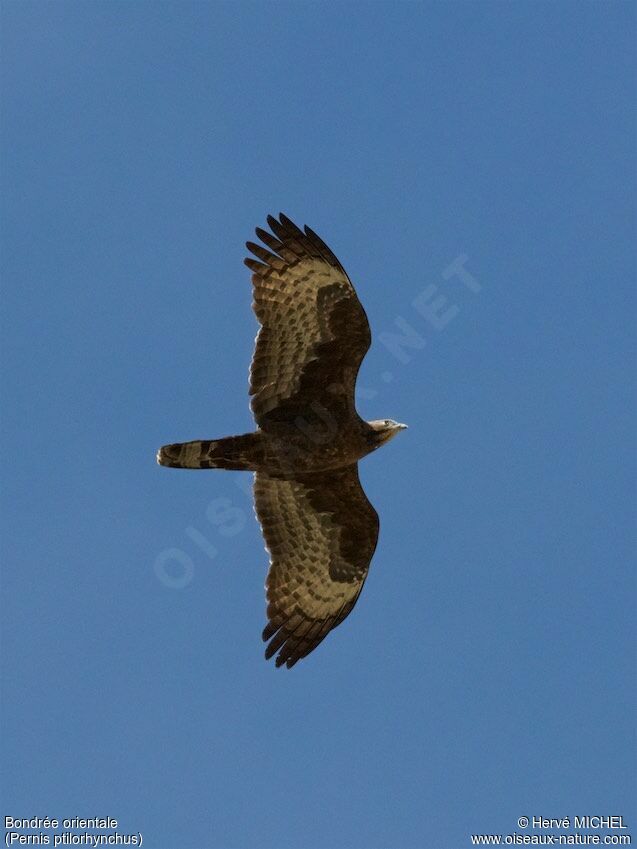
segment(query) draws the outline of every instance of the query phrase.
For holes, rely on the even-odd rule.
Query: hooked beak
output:
[[[398,429],[407,429],[408,427],[408,425],[407,424],[399,423],[397,425]]]

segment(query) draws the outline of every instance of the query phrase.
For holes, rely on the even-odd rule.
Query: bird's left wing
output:
[[[363,491],[358,476],[357,463],[345,468],[287,478],[271,477],[260,472],[255,475],[255,505],[271,560],[266,584],[268,624],[262,635],[268,643],[266,659],[277,653],[276,665],[290,667],[313,650],[331,630],[343,621],[353,608],[362,589],[377,542],[379,527],[378,515]]]

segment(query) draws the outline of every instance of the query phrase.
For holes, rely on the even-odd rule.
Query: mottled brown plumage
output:
[[[250,370],[251,406],[258,430],[241,436],[168,445],[158,451],[158,463],[171,467],[240,469],[255,471],[255,505],[271,560],[266,584],[268,624],[262,635],[268,643],[266,659],[277,654],[276,664],[290,667],[314,649],[351,611],[361,591],[377,541],[379,521],[359,482],[357,461],[394,436],[404,426],[390,420],[366,422],[356,413],[354,397],[357,372],[372,339],[367,319],[346,272],[328,246],[308,227],[302,231],[281,213],[279,220],[268,216],[271,233],[257,227],[257,235],[267,247],[248,241],[247,247],[257,258],[244,260],[253,273],[254,310],[261,325]]]

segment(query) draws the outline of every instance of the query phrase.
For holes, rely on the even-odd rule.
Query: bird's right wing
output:
[[[248,241],[247,246],[259,261],[249,258],[244,261],[253,272],[254,310],[261,325],[251,366],[250,381],[251,407],[258,425],[265,430],[279,422],[291,423],[314,412],[317,420],[333,417],[336,428],[355,417],[354,392],[357,373],[371,342],[370,328],[364,310],[342,265],[325,243],[307,226],[303,232],[281,213],[280,221],[269,215],[268,223],[274,235],[257,227],[256,234],[269,249]]]
[[[331,630],[343,621],[352,609],[362,589],[377,542],[379,529],[378,515],[366,496],[359,481],[357,463],[344,468],[320,473],[300,475],[293,479],[271,477],[260,472],[255,475],[255,505],[271,560],[266,584],[268,624],[263,633],[264,641],[270,641],[266,651],[266,659],[277,653],[276,665],[290,667],[313,650]]]

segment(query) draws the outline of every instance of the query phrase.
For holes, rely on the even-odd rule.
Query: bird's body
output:
[[[351,611],[363,586],[378,537],[378,517],[359,483],[357,462],[406,427],[390,420],[364,421],[355,410],[354,391],[357,373],[371,340],[367,317],[343,268],[326,244],[307,227],[302,231],[282,214],[279,219],[267,218],[273,234],[257,228],[257,234],[270,250],[250,242],[246,244],[260,261],[245,260],[253,272],[254,308],[261,325],[250,372],[250,390],[257,431],[245,435],[165,445],[156,456],[161,465],[180,468],[249,470],[255,472],[255,506],[272,561],[266,583],[269,621],[263,636],[269,642],[266,658],[278,652],[276,664],[291,666],[315,648]]]
[[[369,423],[359,419],[346,428],[306,432],[296,423],[291,427],[283,423],[266,431],[260,430],[247,434],[215,440],[200,440],[163,446],[160,450],[158,460],[161,465],[178,468],[242,470],[267,473],[279,477],[294,477],[298,472],[312,473],[341,468],[356,462],[379,447],[392,435],[387,429],[396,423],[385,422]]]

